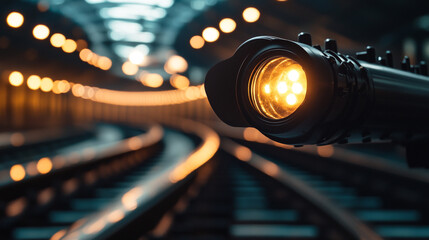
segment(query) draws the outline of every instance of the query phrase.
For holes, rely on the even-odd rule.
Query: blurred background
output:
[[[426,202],[429,176],[425,169],[408,169],[402,146],[383,144],[296,147],[273,142],[253,128],[234,128],[224,125],[211,110],[204,88],[205,74],[212,65],[231,56],[239,45],[251,37],[269,35],[294,40],[299,32],[311,32],[314,45],[322,45],[327,37],[337,40],[340,53],[352,55],[374,45],[377,55],[383,55],[386,50],[392,50],[396,69],[404,56],[409,56],[412,65],[429,59],[429,3],[424,1],[391,1],[230,0],[3,0],[0,13],[0,233],[3,239],[429,239],[429,209]]]

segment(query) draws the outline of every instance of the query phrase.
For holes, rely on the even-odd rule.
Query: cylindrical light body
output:
[[[429,77],[355,59],[329,50],[323,51],[303,43],[272,37],[258,37],[249,40],[240,46],[232,57],[214,66],[207,74],[205,88],[210,102],[217,115],[229,125],[244,127],[253,126],[272,139],[280,142],[297,145],[308,144],[323,144],[390,140],[398,142],[407,142],[429,136]],[[284,101],[290,92],[279,85],[271,103],[254,103],[261,97],[252,95],[263,91],[251,90],[257,86],[263,87],[266,85],[254,85],[255,72],[265,74],[265,79],[259,81],[264,83],[272,81],[281,82],[291,69],[285,68],[285,74],[266,74],[265,69],[260,70],[269,59],[293,59],[305,73],[306,85],[305,98],[286,115],[270,115],[270,110],[266,115],[261,107],[279,108],[275,105]],[[273,85],[268,84],[266,93],[272,93]]]

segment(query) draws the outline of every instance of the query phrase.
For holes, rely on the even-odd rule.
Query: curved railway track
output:
[[[424,174],[412,175],[409,171],[371,160],[360,155],[338,150],[329,158],[317,156],[309,149],[298,150],[241,140],[222,139],[221,151],[217,151],[220,140],[215,132],[199,123],[188,121],[180,121],[166,128],[154,125],[144,131],[118,126],[122,136],[108,144],[100,144],[91,152],[82,150],[88,148],[95,133],[83,132],[79,141],[51,145],[44,150],[55,154],[48,157],[53,167],[48,173],[28,174],[31,160],[17,160],[24,168],[27,174],[22,180],[3,179],[0,189],[3,215],[0,222],[1,232],[5,239],[243,239],[424,239],[429,237],[427,200],[424,190],[429,183],[429,178]],[[30,156],[35,150],[29,145],[24,148]]]

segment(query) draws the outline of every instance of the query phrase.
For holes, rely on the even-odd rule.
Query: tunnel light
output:
[[[58,48],[64,45],[66,40],[65,36],[64,35],[59,33],[56,33],[51,36],[50,41],[51,45]]]
[[[240,46],[232,57],[219,63],[209,70],[206,77],[205,86],[209,102],[220,119],[233,126],[246,127],[254,127],[271,139],[284,143],[297,145],[310,144],[323,145],[337,143],[347,143],[383,141],[391,141],[403,144],[407,147],[407,157],[411,166],[429,166],[427,159],[429,142],[429,86],[426,63],[422,62],[420,66],[411,66],[405,57],[401,70],[392,68],[392,55],[388,51],[385,56],[376,59],[375,50],[370,47],[364,52],[357,53],[357,59],[338,53],[336,42],[328,38],[325,43],[325,51],[311,45],[311,38],[309,34],[301,33],[297,42],[274,37],[258,37],[250,39]]]
[[[188,64],[186,60],[182,57],[178,55],[174,55],[170,57],[169,58],[164,65],[164,69],[167,73],[172,74],[177,73],[181,73],[186,71],[188,67]]]
[[[138,71],[138,66],[128,61],[127,61],[125,62],[124,62],[122,66],[122,70],[125,75],[129,75],[130,76],[135,75]]]
[[[144,60],[145,55],[139,51],[134,51],[130,53],[129,58],[128,58],[130,62],[137,65],[141,64]]]
[[[25,178],[26,173],[24,167],[20,164],[15,164],[17,165],[13,165],[10,170],[10,176],[13,181],[19,181]]]
[[[47,26],[40,24],[38,25],[36,25],[33,30],[33,35],[36,39],[40,40],[44,40],[45,39],[49,36],[50,32],[49,28]]]
[[[85,1],[91,4],[107,3],[105,2],[112,3],[125,3],[129,4],[131,3],[147,5],[157,6],[165,8],[169,8],[174,4],[174,0],[87,0]]]
[[[158,87],[162,86],[163,82],[163,78],[160,74],[154,73],[150,73],[143,75],[143,76],[140,81],[142,82],[142,84],[148,87],[154,88],[158,88]]]
[[[6,20],[8,25],[13,28],[18,28],[22,26],[24,21],[24,18],[22,14],[18,12],[12,12],[7,16]]]
[[[91,59],[93,54],[95,54],[89,49],[85,49],[87,48],[80,50],[79,56],[82,61],[87,62]]]
[[[21,73],[17,71],[13,71],[9,76],[9,83],[13,86],[17,87],[22,85],[24,80],[24,78],[22,74],[23,73]]]
[[[35,75],[31,75],[27,80],[27,84],[28,88],[30,88],[32,90],[36,90],[40,88],[41,82],[41,78],[39,76]]]
[[[154,36],[156,35],[151,32],[131,32],[129,33],[113,31],[109,33],[109,36],[112,40],[117,41],[133,42],[138,43],[150,43],[154,42],[156,37]]]
[[[79,84],[74,84],[72,88],[71,89],[73,95],[77,97],[82,97],[85,91],[85,87],[83,85]]]
[[[48,92],[52,90],[53,86],[53,80],[51,78],[45,77],[41,79],[40,89],[44,92]]]
[[[44,157],[45,158],[41,158],[37,163],[37,169],[40,174],[45,174],[49,173],[52,169],[52,160],[51,162],[50,158]]]
[[[245,9],[242,14],[243,18],[246,22],[252,23],[257,21],[259,19],[260,15],[260,13],[258,9],[253,7],[249,7]]]
[[[190,44],[192,48],[196,49],[200,49],[204,46],[205,42],[203,38],[200,36],[197,35],[193,36],[190,40]]]
[[[143,30],[143,26],[140,24],[136,22],[127,21],[119,20],[112,20],[108,22],[107,21],[107,26],[113,31],[123,33],[132,33],[139,32]]]
[[[123,19],[138,20],[143,19],[149,21],[153,21],[164,18],[167,13],[164,8],[156,7],[146,5],[136,4],[120,4],[115,7],[103,8],[99,12],[101,17],[107,19]]]
[[[143,44],[140,44],[130,51],[128,58],[131,63],[138,65],[140,65],[144,63],[146,59],[146,57],[150,50],[148,46]]]
[[[175,74],[170,77],[170,84],[174,87],[178,89],[185,89],[190,86],[190,82],[188,78],[182,75],[176,74]]]
[[[67,53],[71,53],[75,51],[77,49],[77,45],[75,41],[71,39],[66,39],[63,45],[62,46],[62,50]]]
[[[112,65],[112,60],[111,62],[110,58],[103,56],[102,56],[98,58],[97,63],[98,67],[103,70],[108,70],[110,69]]]
[[[219,27],[222,32],[226,33],[230,33],[234,31],[236,27],[236,23],[233,19],[229,18],[223,18],[219,23]]]
[[[69,92],[71,88],[71,84],[66,80],[61,80],[58,86],[58,90],[59,89],[61,93],[65,93]]]
[[[203,37],[205,41],[210,42],[215,42],[219,37],[219,32],[216,28],[212,27],[208,27],[204,29],[202,33],[202,37]]]

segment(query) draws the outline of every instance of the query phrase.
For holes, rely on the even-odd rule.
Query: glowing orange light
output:
[[[22,85],[24,81],[24,77],[23,77],[22,73],[18,72],[19,71],[16,71],[12,72],[9,76],[9,83],[13,86],[17,87]]]
[[[281,119],[286,117],[295,112],[305,99],[307,88],[307,80],[305,72],[297,62],[289,58],[280,56],[268,59],[259,66],[256,69],[249,83],[250,96],[249,97],[254,108],[264,117],[272,119]]]
[[[52,90],[53,86],[53,82],[51,78],[44,77],[46,78],[42,78],[41,81],[40,89],[45,92],[48,92]]]
[[[174,87],[178,89],[185,89],[190,86],[190,82],[188,78],[184,76],[176,74],[175,74],[170,77],[170,84]]]
[[[74,84],[72,88],[72,94],[77,97],[81,97],[85,93],[85,89],[83,85],[79,84]]]
[[[200,36],[196,35],[197,36],[193,36],[190,40],[190,43],[191,47],[195,49],[199,49],[203,47],[205,43],[204,39]]]
[[[267,174],[271,176],[274,176],[278,174],[279,172],[279,167],[274,163],[270,162],[266,162],[262,167],[263,171]]]
[[[132,63],[127,61],[128,62],[124,62],[122,66],[122,70],[125,75],[130,75],[128,76],[135,75],[138,71],[138,66]]]
[[[63,45],[62,46],[62,50],[67,53],[71,53],[75,51],[77,47],[77,45],[75,41],[71,39],[66,39]]]
[[[202,145],[195,151],[181,164],[175,168],[169,177],[170,181],[174,183],[179,181],[183,179],[195,170],[211,159],[218,149],[220,144],[220,140],[217,134],[211,130],[207,130],[206,136],[204,137],[204,141]],[[208,129],[204,126],[200,126],[201,129]]]
[[[36,25],[33,30],[33,35],[36,39],[40,40],[44,40],[45,39],[49,36],[50,32],[49,28],[47,26],[40,24],[38,25]]]
[[[137,205],[137,201],[138,199],[141,195],[143,191],[141,187],[134,187],[134,188],[130,190],[122,196],[121,201],[123,205],[126,209],[131,211],[136,209]]]
[[[13,28],[18,28],[22,26],[24,21],[24,18],[22,14],[18,12],[11,12],[7,17],[7,19],[6,20],[8,25]]]
[[[40,88],[41,82],[41,78],[39,76],[35,75],[31,75],[27,80],[27,84],[28,88],[30,88],[32,90],[36,90]]]
[[[20,164],[15,164],[17,165],[13,165],[10,170],[10,176],[13,181],[18,181],[23,180],[26,174],[24,167]]]
[[[98,67],[103,70],[108,70],[110,69],[112,65],[112,62],[108,57],[102,56],[98,59],[97,63]]]
[[[38,169],[39,173],[44,174],[49,173],[52,169],[52,162],[49,158],[45,157],[39,160],[37,164],[37,171]]]
[[[145,75],[144,76],[141,80],[142,84],[146,86],[154,88],[158,88],[158,87],[162,86],[163,82],[163,78],[160,74],[154,73],[150,73]]]
[[[70,91],[71,86],[69,82],[66,80],[61,80],[58,85],[58,90],[62,93],[68,93],[66,92]]]
[[[51,36],[50,41],[51,45],[58,48],[64,45],[64,44],[66,40],[65,36],[64,35],[59,33],[56,33]]]
[[[124,212],[120,209],[116,209],[118,210],[115,210],[111,212],[107,215],[107,220],[112,223],[114,223],[118,222],[124,218],[125,216]]]
[[[173,55],[167,60],[164,66],[164,69],[167,73],[172,74],[177,73],[181,73],[186,71],[188,67],[188,64],[186,60],[182,57],[177,55]]]
[[[90,50],[85,48],[86,49],[82,49],[79,54],[80,59],[85,62],[88,62],[91,58],[93,54],[94,53]]]
[[[233,19],[229,18],[225,18],[220,21],[219,26],[220,30],[225,33],[230,33],[234,31],[236,27],[236,23]]]
[[[61,230],[57,232],[53,235],[51,236],[50,240],[59,240],[66,234],[66,230],[64,229]]]
[[[242,14],[243,18],[246,22],[252,23],[257,21],[259,19],[260,15],[260,14],[259,10],[253,7],[249,7],[245,9]]]
[[[238,146],[235,150],[234,155],[239,159],[243,161],[249,161],[252,157],[252,153],[250,149],[246,147],[242,146]]]
[[[317,152],[319,156],[329,158],[327,157],[332,157],[334,153],[334,149],[332,145],[326,145],[324,146],[318,146],[317,148]]]
[[[205,41],[210,42],[215,42],[219,37],[219,32],[216,28],[212,27],[208,27],[204,29],[202,33],[202,37],[203,37]]]

